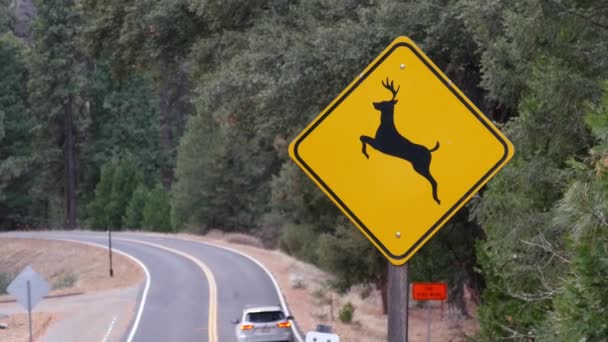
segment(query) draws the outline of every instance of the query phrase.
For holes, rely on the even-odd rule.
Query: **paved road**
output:
[[[150,286],[140,320],[132,341],[203,341],[214,342],[234,341],[234,326],[230,321],[239,318],[244,305],[271,304],[281,303],[271,278],[257,265],[247,258],[220,248],[192,241],[134,233],[113,233],[113,247],[131,255],[139,260],[147,267],[150,274]],[[100,244],[107,244],[107,235],[103,233],[81,232],[17,233],[22,237],[69,239]],[[217,340],[209,333],[210,311],[212,320],[216,322],[217,332]],[[214,309],[214,300],[208,297],[213,294],[213,290],[217,290],[217,315]],[[203,267],[212,274],[204,274]]]

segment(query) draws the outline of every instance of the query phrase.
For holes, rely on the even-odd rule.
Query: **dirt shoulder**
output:
[[[380,292],[372,288],[355,288],[345,295],[341,295],[330,290],[324,285],[330,276],[314,266],[297,260],[277,250],[269,250],[261,248],[261,244],[252,237],[240,234],[223,234],[215,232],[205,237],[188,234],[177,234],[178,237],[206,242],[234,249],[255,258],[271,272],[277,281],[285,297],[291,311],[304,333],[314,330],[318,324],[330,325],[335,333],[341,337],[341,341],[350,342],[369,342],[386,341],[387,317],[382,314]],[[432,340],[443,341],[465,341],[479,330],[476,318],[459,321],[449,321],[445,319],[446,309],[437,304],[431,307],[431,320]],[[409,341],[426,341],[427,333],[428,312],[426,308],[414,306],[410,308],[409,325]],[[347,303],[351,303],[355,309],[353,321],[349,324],[343,323],[338,319],[340,309]],[[474,317],[476,309],[471,303],[469,311]]]
[[[104,291],[135,286],[144,279],[144,274],[140,267],[128,258],[117,253],[113,254],[115,278],[108,277],[108,255],[106,250],[92,246],[73,242],[31,239],[5,238],[0,238],[0,277],[4,277],[1,286],[5,287],[24,268],[29,265],[38,273],[45,278],[52,288],[47,298],[66,296]],[[22,341],[27,340],[27,314],[15,313],[6,316],[0,315],[0,323],[8,324],[9,328],[0,330],[0,341]],[[68,313],[52,310],[33,313],[33,333],[35,337],[43,336],[49,327],[65,318],[70,318]],[[7,308],[15,305],[13,297],[8,294],[0,295],[0,313]]]

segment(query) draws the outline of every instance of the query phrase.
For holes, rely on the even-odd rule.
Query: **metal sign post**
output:
[[[401,266],[395,266],[389,262],[388,275],[388,342],[408,342],[408,336],[409,286],[408,277],[408,263]]]
[[[31,287],[30,280],[27,280],[27,301],[28,311],[29,331],[29,342],[32,342],[32,323],[31,310],[32,306],[31,299]]]
[[[447,299],[447,283],[418,283],[416,282],[412,284],[412,290],[414,299],[420,301],[426,301],[425,305],[427,308],[428,313],[427,316],[427,341],[430,341],[431,331],[432,308],[430,301],[435,300],[443,302]]]
[[[431,340],[431,328],[432,312],[431,303],[429,302],[426,303],[427,307],[428,314],[427,327],[427,342],[430,342]]]
[[[32,315],[32,310],[38,303],[42,299],[47,295],[51,288],[46,280],[32,269],[29,265],[16,276],[6,289],[6,291],[15,298],[18,303],[28,311],[29,331],[29,341],[32,342],[33,338]]]

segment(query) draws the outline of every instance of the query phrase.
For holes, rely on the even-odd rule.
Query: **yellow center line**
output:
[[[117,240],[127,241],[140,244],[146,245],[165,250],[183,257],[191,261],[201,269],[207,279],[209,286],[209,293],[208,336],[209,342],[218,342],[217,331],[217,286],[213,274],[207,265],[191,255],[165,246],[133,239],[125,238],[114,238]]]

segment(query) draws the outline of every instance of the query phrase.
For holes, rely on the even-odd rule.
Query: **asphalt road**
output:
[[[132,341],[203,341],[214,342],[235,341],[233,319],[240,317],[243,308],[247,305],[280,305],[280,300],[273,282],[266,272],[251,260],[238,254],[216,247],[192,241],[134,233],[113,233],[113,248],[120,250],[136,258],[146,266],[150,275],[150,284],[139,323],[134,333]],[[10,233],[10,236],[59,239],[68,239],[107,245],[107,233],[81,232],[37,233]],[[216,325],[217,334],[208,333],[213,321]],[[144,291],[143,285],[139,295],[141,302]],[[210,298],[216,291],[216,299]]]

